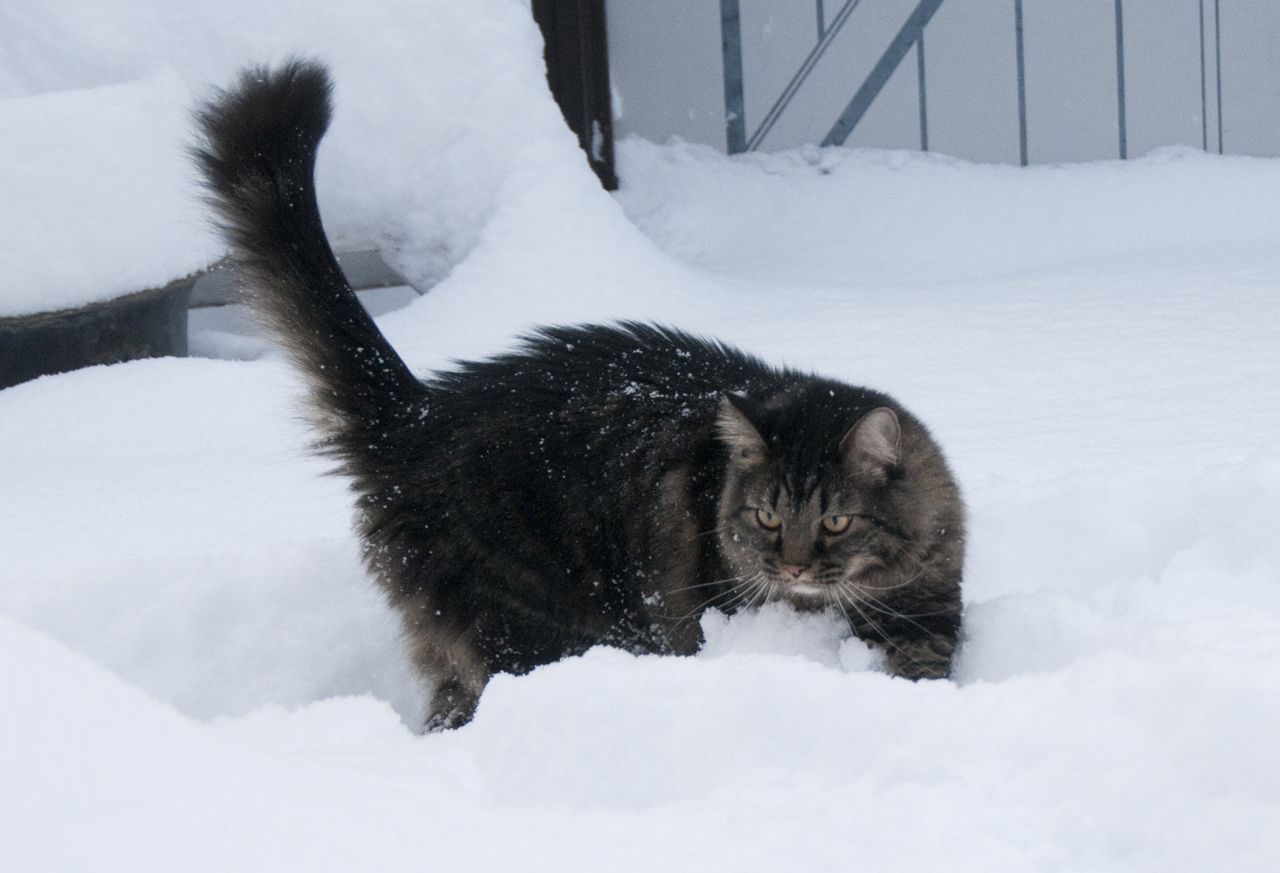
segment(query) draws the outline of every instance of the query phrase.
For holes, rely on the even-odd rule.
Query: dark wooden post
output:
[[[605,0],[532,0],[533,15],[544,35],[546,68],[550,88],[569,126],[577,136],[591,166],[607,190],[616,190],[618,184],[615,171],[605,12]]]

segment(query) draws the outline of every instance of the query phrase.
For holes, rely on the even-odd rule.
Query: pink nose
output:
[[[806,566],[791,564],[783,564],[782,567],[783,572],[789,575],[794,579],[799,577],[807,568]]]

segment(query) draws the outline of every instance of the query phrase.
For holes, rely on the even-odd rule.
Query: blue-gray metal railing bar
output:
[[[847,0],[825,31],[822,37],[811,51],[766,115],[757,129],[746,143],[746,150],[751,151],[757,149],[814,68],[818,61],[827,50],[861,0]]]
[[[823,0],[816,0],[817,40],[821,41],[825,33],[825,23],[824,4]]]
[[[1219,0],[1214,0],[1215,63],[1216,69],[1215,74],[1216,84],[1218,149],[1219,155],[1224,153],[1222,95],[1221,56]]]
[[[1017,99],[1019,124],[1020,166],[1027,166],[1029,162],[1028,157],[1027,117],[1025,79],[1025,65],[1023,31],[1022,0],[1015,0],[1015,35],[1017,79]]]
[[[924,36],[922,31],[916,42],[919,109],[919,122],[921,151],[925,152],[929,151],[928,138],[926,87],[924,44]]]
[[[1122,0],[1115,0],[1116,63],[1117,71],[1118,138],[1119,142],[1119,156],[1122,160],[1127,159],[1127,143],[1125,86],[1123,21]]]
[[[726,149],[728,154],[737,154],[746,150],[745,111],[740,15],[738,0],[721,0],[721,25],[725,107]]]
[[[855,128],[910,49],[923,34],[923,30],[944,0],[921,0],[868,76],[822,142],[821,146],[842,145]]]
[[[1208,153],[1207,102],[1206,72],[1205,26],[1204,13],[1204,0],[1199,0],[1199,29],[1200,51],[1200,77],[1202,128],[1202,149]]]

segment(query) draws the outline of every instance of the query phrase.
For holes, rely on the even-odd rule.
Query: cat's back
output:
[[[647,324],[625,323],[614,326],[596,325],[546,328],[527,338],[517,351],[478,362],[462,364],[457,370],[437,376],[430,384],[452,394],[475,396],[505,392],[528,399],[599,402],[621,397],[684,401],[746,387],[761,380],[780,378],[782,374],[755,358],[733,348],[672,329]]]
[[[559,441],[588,454],[643,437],[647,445],[634,447],[635,452],[662,451],[662,433],[685,440],[696,432],[709,438],[719,402],[726,394],[788,379],[787,375],[736,349],[663,327],[630,323],[613,326],[552,327],[526,339],[520,350],[483,361],[466,364],[428,380],[435,420],[453,429],[478,427],[517,444],[535,436],[540,447]]]
[[[533,335],[515,352],[463,365],[427,380],[427,409],[421,423],[430,432],[417,468],[437,483],[434,493],[461,490],[492,505],[499,502],[531,507],[572,527],[587,524],[615,532],[631,526],[633,516],[646,514],[656,486],[675,467],[697,467],[713,488],[717,480],[721,450],[715,438],[717,410],[724,396],[765,380],[780,378],[777,372],[741,352],[673,330],[648,325],[624,324],[616,326],[552,327]]]

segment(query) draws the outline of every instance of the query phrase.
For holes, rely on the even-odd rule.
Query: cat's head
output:
[[[892,589],[910,583],[951,527],[951,541],[959,542],[961,518],[960,500],[940,455],[921,425],[900,410],[886,406],[887,398],[844,385],[814,381],[761,403],[734,396],[721,401],[716,434],[729,453],[726,479],[719,503],[717,534],[722,554],[733,577],[733,604],[751,604],[781,599],[801,608],[872,606]]]

